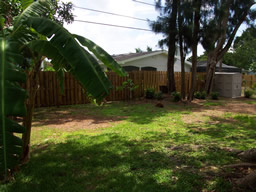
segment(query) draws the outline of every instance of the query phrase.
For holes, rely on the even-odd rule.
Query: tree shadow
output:
[[[109,122],[115,122],[125,120],[138,124],[147,124],[152,122],[156,119],[164,116],[170,114],[179,114],[185,111],[190,110],[193,106],[185,105],[181,103],[177,104],[177,103],[168,102],[164,101],[164,108],[159,108],[154,105],[160,101],[153,100],[148,101],[132,102],[114,102],[111,104],[107,104],[102,107],[98,107],[91,104],[58,107],[44,108],[40,108],[35,110],[33,127],[36,127],[52,125],[61,125],[67,123],[75,122],[79,123],[87,120],[95,124],[99,124]]]
[[[8,185],[8,191],[17,191],[21,192],[34,191],[54,191],[58,192],[69,191],[144,191],[173,191],[177,192],[189,191],[194,192],[201,191],[205,184],[204,179],[200,174],[199,169],[190,169],[185,163],[195,161],[194,157],[184,156],[184,153],[175,155],[175,157],[169,153],[156,149],[152,142],[156,139],[161,139],[168,140],[168,136],[156,135],[151,139],[136,141],[114,134],[104,134],[99,136],[76,135],[68,137],[66,142],[58,144],[50,143],[43,146],[39,146],[33,150],[30,163],[21,169],[23,171],[16,175],[16,181]]]
[[[225,141],[231,144],[232,143],[237,146],[243,147],[246,148],[246,145],[252,141],[256,138],[256,116],[244,115],[236,115],[232,117],[225,117],[208,116],[210,120],[200,125],[187,125],[188,128],[190,133],[194,134],[203,135],[201,134],[206,135],[210,137],[212,141]]]

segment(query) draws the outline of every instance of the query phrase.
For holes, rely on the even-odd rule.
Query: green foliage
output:
[[[126,76],[127,74],[119,64],[103,49],[92,41],[84,37],[77,35],[74,34],[73,36],[84,46],[90,50],[105,66],[118,74],[122,76]]]
[[[201,93],[198,91],[194,93],[194,97],[197,99],[201,99]]]
[[[21,54],[29,59],[33,58],[33,62],[29,63],[28,69],[31,70],[37,61],[41,61],[41,57],[45,56],[51,59],[54,68],[63,84],[64,70],[70,71],[86,90],[95,100],[100,101],[107,95],[112,86],[106,75],[102,70],[97,60],[85,49],[79,43],[85,46],[91,51],[106,65],[114,71],[121,75],[125,75],[120,66],[101,48],[94,43],[80,36],[73,35],[60,25],[44,17],[47,15],[52,6],[50,0],[41,0],[31,3],[32,1],[28,0],[24,0],[22,5],[26,9],[16,17],[13,26],[8,28],[4,28],[0,34],[1,58],[0,69],[0,126],[0,172],[6,174],[8,170],[12,168],[17,164],[22,145],[21,139],[15,136],[13,133],[22,133],[24,128],[7,118],[9,116],[25,116],[25,99],[26,95],[24,90],[19,87],[19,83],[25,82],[26,77],[19,66],[23,66],[23,58]],[[0,23],[2,26],[4,20],[1,16]]]
[[[244,91],[244,96],[247,98],[251,98],[253,96],[254,92],[254,90],[250,88],[246,88]]]
[[[153,52],[152,47],[147,46],[146,50],[147,48],[147,52],[152,52],[152,50]]]
[[[177,102],[179,102],[181,99],[181,93],[179,92],[172,92],[171,95],[172,101]]]
[[[20,70],[15,64],[23,62],[23,58],[19,51],[19,44],[12,40],[7,37],[0,37],[0,53],[1,57],[0,62],[0,177],[3,175],[7,176],[9,170],[15,167],[19,161],[19,158],[22,151],[22,146],[23,144],[21,139],[14,134],[18,133],[22,133],[26,130],[20,125],[8,117],[12,116],[25,116],[26,113],[25,108],[25,102],[26,94],[25,90],[20,87],[19,83],[24,83],[26,79],[25,73]]]
[[[229,65],[233,65],[243,69],[252,71],[256,72],[256,62],[255,64],[256,58],[256,34],[255,36],[256,29],[252,27],[246,30],[240,37],[237,37],[234,43],[233,52],[226,53],[223,59],[223,62],[229,64]]]
[[[133,79],[129,79],[126,81],[122,82],[122,85],[117,87],[117,90],[121,90],[128,89],[129,91],[133,91],[139,87],[139,85],[135,85],[133,81],[131,80]]]
[[[197,57],[197,61],[207,61],[208,57],[208,54],[205,50],[204,53],[201,55]],[[187,60],[191,62],[192,62],[192,56],[187,59]]]
[[[44,17],[46,17],[62,25],[64,24],[64,22],[68,23],[72,23],[74,19],[74,16],[72,12],[73,8],[73,4],[70,2],[65,3],[61,1],[51,0],[47,1],[51,4],[51,8],[50,8],[44,13]],[[6,20],[5,25],[8,26],[12,25],[15,17],[26,10],[29,6],[35,2],[35,0],[1,0],[0,3],[0,13],[4,16]],[[42,3],[46,0],[37,0],[38,3]]]
[[[162,100],[163,98],[163,93],[160,91],[154,94],[156,95],[154,97],[158,100]]]
[[[154,99],[155,95],[155,89],[153,88],[147,88],[145,91],[145,97],[148,99]]]
[[[198,99],[206,99],[207,93],[204,91],[200,92],[198,91],[194,93],[194,97]]]
[[[136,53],[142,53],[143,51],[139,48],[135,48]]]
[[[207,93],[204,91],[202,91],[201,94],[201,99],[206,99]]]
[[[70,69],[70,71],[76,79],[78,79],[84,88],[96,99],[100,101],[109,94],[109,89],[113,88],[109,81],[99,65],[97,60],[88,52],[82,47],[81,47],[77,41],[81,42],[82,45],[87,39],[84,39],[80,36],[73,35],[69,33],[66,29],[52,21],[48,19],[42,18],[30,17],[26,22],[29,26],[33,27],[36,31],[43,35],[50,37],[54,34],[54,37],[49,40],[49,42],[35,41],[33,43],[30,47],[55,61],[51,63],[53,64],[61,66],[63,62],[67,64]],[[112,66],[113,69],[120,70],[120,75],[122,71],[120,65]],[[95,43],[89,42],[92,44],[88,44],[89,50],[93,45],[95,48]],[[108,56],[104,57],[104,53],[102,53],[103,57],[108,61]]]
[[[211,99],[216,100],[220,99],[219,98],[219,93],[217,92],[211,92],[210,97],[211,95]]]

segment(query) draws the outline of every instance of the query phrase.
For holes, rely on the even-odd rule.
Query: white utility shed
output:
[[[214,81],[213,90],[219,93],[220,96],[232,98],[240,97],[241,95],[242,78],[242,74],[240,73],[232,73],[220,72],[216,72],[215,75]]]

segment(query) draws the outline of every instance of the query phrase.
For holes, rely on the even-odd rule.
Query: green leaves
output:
[[[33,0],[21,0],[21,4],[24,11],[30,4],[31,4],[35,1]]]
[[[103,62],[104,65],[112,70],[118,74],[122,76],[126,76],[127,74],[121,67],[107,52],[92,41],[84,37],[77,35],[74,34],[73,36],[84,46],[88,48],[101,62]]]
[[[1,57],[0,62],[0,174],[7,174],[8,170],[14,167],[18,162],[20,154],[22,150],[22,140],[18,137],[13,134],[16,133],[24,133],[24,128],[17,123],[13,121],[8,118],[10,116],[24,116],[26,112],[25,109],[25,102],[26,94],[25,90],[20,87],[18,83],[25,82],[26,78],[25,74],[18,69],[16,64],[23,62],[23,58],[18,52],[18,44],[8,39],[0,38],[0,53]]]
[[[30,46],[35,50],[47,57],[52,59],[55,68],[65,69],[70,70],[73,75],[92,96],[99,101],[109,94],[109,90],[113,87],[102,70],[97,60],[77,42],[77,40],[95,54],[95,56],[101,60],[104,64],[121,75],[125,75],[125,72],[121,68],[114,60],[111,56],[107,54],[104,50],[92,42],[87,39],[80,36],[70,34],[66,29],[52,21],[44,18],[40,18],[30,17],[26,23],[30,26],[34,28],[38,32],[46,36],[50,39],[48,43],[41,42],[37,41],[33,42]],[[41,48],[46,45],[49,48]]]
[[[4,27],[5,18],[4,17],[0,15],[0,29],[1,31]]]
[[[39,17],[46,14],[49,10],[51,7],[51,2],[48,0],[39,0],[31,4],[30,0],[22,0],[23,4],[22,4],[25,9],[16,19],[14,25],[16,27],[22,24],[22,22],[26,20],[30,17]]]

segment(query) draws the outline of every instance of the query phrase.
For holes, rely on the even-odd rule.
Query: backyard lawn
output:
[[[1,184],[0,192],[61,192],[106,191],[130,192],[132,191],[147,192],[168,191],[179,192],[241,191],[236,187],[232,189],[231,183],[246,174],[248,170],[230,169],[223,168],[224,165],[235,163],[240,161],[232,152],[238,150],[244,150],[256,147],[256,99],[223,99],[216,101],[196,101],[191,104],[174,103],[167,100],[163,101],[164,108],[155,107],[157,101],[141,100],[130,102],[116,102],[108,103],[101,107],[96,107],[92,104],[36,109],[33,124],[31,145],[32,149],[30,162],[22,167],[20,171],[15,174],[15,178],[10,184]]]

